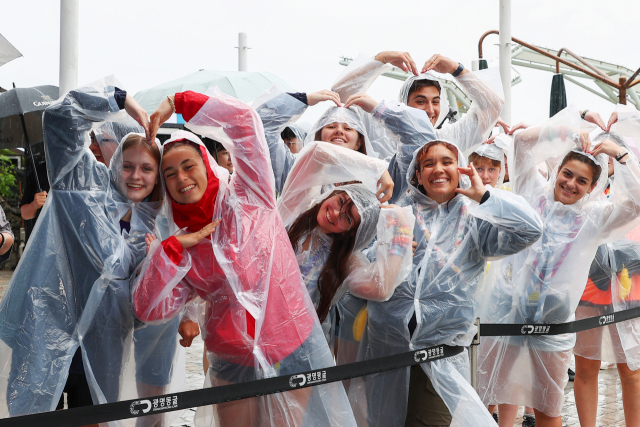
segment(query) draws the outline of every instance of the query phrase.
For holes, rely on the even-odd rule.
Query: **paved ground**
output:
[[[625,426],[621,395],[620,381],[614,365],[607,369],[600,371],[599,381],[598,426],[604,427]],[[186,351],[187,385],[189,389],[202,389],[204,378],[202,367],[202,357],[204,345],[199,336],[193,341],[192,346]],[[576,409],[572,383],[570,382],[565,391],[566,398],[563,410],[563,426],[570,427],[580,427]],[[194,410],[187,410],[182,412],[172,424],[172,427],[193,426]],[[12,271],[0,271],[0,299],[4,296]],[[521,412],[515,425],[519,427],[522,421]]]

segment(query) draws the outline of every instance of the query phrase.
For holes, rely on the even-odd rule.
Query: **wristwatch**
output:
[[[464,67],[462,63],[459,63],[459,65],[455,72],[452,73],[453,78],[454,77],[458,77],[464,69]]]

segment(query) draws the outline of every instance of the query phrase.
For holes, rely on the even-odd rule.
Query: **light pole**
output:
[[[64,96],[71,90],[77,88],[78,84],[78,38],[79,16],[79,0],[60,0],[60,53],[59,76],[59,93],[60,97]]]
[[[500,10],[499,17],[499,67],[504,94],[504,106],[500,117],[507,123],[511,125],[511,41],[512,37],[511,32],[511,0],[500,0],[499,5]]]

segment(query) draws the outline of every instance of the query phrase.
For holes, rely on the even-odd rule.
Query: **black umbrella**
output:
[[[33,163],[33,156],[31,152],[31,144],[43,142],[42,116],[44,109],[58,98],[59,91],[58,87],[46,85],[29,88],[15,88],[0,94],[0,148],[9,149],[23,148],[29,151]],[[39,191],[40,187],[38,182]]]

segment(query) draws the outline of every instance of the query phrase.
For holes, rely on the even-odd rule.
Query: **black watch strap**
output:
[[[455,72],[453,73],[452,74],[453,77],[457,77],[461,74],[464,69],[464,67],[462,63],[459,63],[459,65]]]

